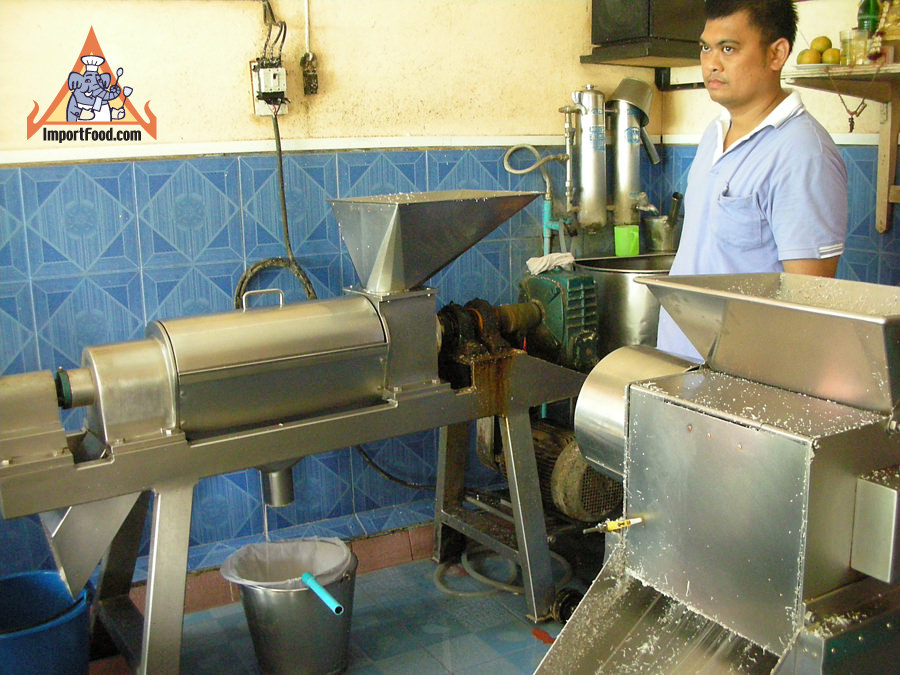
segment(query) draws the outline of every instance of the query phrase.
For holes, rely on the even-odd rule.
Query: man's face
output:
[[[729,16],[708,20],[700,39],[701,53],[700,59],[703,79],[711,99],[733,112],[771,95],[773,84],[778,87],[781,64],[776,64],[770,45],[763,44],[760,30],[750,23],[747,12],[742,10]]]

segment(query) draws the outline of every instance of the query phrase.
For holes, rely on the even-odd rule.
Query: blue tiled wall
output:
[[[78,367],[84,346],[140,338],[148,321],[230,310],[234,288],[244,268],[262,258],[284,255],[275,156],[268,155],[0,169],[0,373]],[[471,188],[497,190],[544,190],[538,173],[510,176],[501,163],[506,148],[463,150],[304,153],[287,155],[284,163],[290,234],[294,251],[320,298],[338,296],[343,287],[357,282],[327,199],[398,192]],[[302,459],[293,469],[297,499],[291,506],[267,510],[270,530],[300,534],[313,523],[329,521],[332,533],[347,537],[380,531],[402,523],[407,513],[427,518],[428,504],[417,491],[390,483],[372,470],[349,448]],[[494,303],[514,302],[526,258],[541,254],[539,199],[437,275],[429,284],[438,289],[438,305],[480,297]],[[263,513],[258,473],[251,470],[201,480],[195,489],[190,565],[195,569],[210,564],[209,551],[236,539],[260,536]],[[875,147],[850,147],[841,149],[850,173],[850,236],[839,269],[840,277],[891,284],[900,283],[900,239],[894,232],[882,236],[874,231]],[[415,483],[435,480],[437,432],[432,431],[368,444],[369,453],[385,469]],[[0,574],[53,565],[35,517],[0,522]],[[665,211],[672,191],[683,191],[695,147],[662,147],[660,166],[642,166],[643,183],[652,201]],[[254,286],[276,285],[285,290],[286,301],[302,301],[304,292],[287,272],[264,272]],[[471,461],[469,483],[482,485],[497,480],[492,472]],[[74,410],[63,415],[68,430],[80,428],[84,414]],[[555,162],[550,168],[557,186],[562,187],[563,167]],[[533,162],[529,154],[519,152],[512,160],[520,168]]]
[[[148,321],[230,310],[234,288],[245,267],[261,259],[284,254],[275,156],[270,155],[0,169],[0,373],[79,367],[81,350],[88,345],[141,338]],[[465,188],[498,190],[543,188],[538,175],[510,176],[503,167],[503,148],[467,150],[313,153],[285,156],[286,197],[293,250],[321,299],[340,295],[344,286],[358,283],[327,199],[362,195]],[[306,458],[293,469],[297,499],[288,507],[267,510],[271,531],[327,520],[339,536],[354,536],[396,526],[403,518],[389,508],[419,500],[423,493],[386,481],[348,448]],[[539,203],[502,226],[430,282],[439,290],[437,306],[481,297],[493,303],[513,302],[526,258],[541,253]],[[192,565],[203,565],[193,551],[262,533],[263,513],[258,472],[249,470],[202,480],[196,487],[191,531]],[[386,470],[418,484],[435,481],[437,432],[433,431],[368,444],[368,453]],[[0,522],[0,574],[53,564],[35,517]],[[253,287],[276,285],[284,290],[288,302],[306,298],[296,280],[286,271],[263,272]],[[483,485],[498,478],[477,462],[470,462],[470,483]],[[65,427],[72,432],[82,426],[83,411],[64,412]]]

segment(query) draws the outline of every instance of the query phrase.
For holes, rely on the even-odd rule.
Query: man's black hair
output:
[[[787,39],[792,49],[796,35],[798,18],[795,4],[793,0],[705,0],[705,11],[707,19],[716,19],[726,17],[743,10],[747,12],[753,25],[759,29],[764,44],[770,44],[781,38]]]

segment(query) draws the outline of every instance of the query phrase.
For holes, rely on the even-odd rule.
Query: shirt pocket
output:
[[[738,197],[719,195],[717,199],[714,221],[714,232],[716,239],[724,248],[749,249],[756,248],[762,245],[765,221],[754,196]]]

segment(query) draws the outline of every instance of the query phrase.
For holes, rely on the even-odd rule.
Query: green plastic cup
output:
[[[634,256],[639,254],[639,225],[617,225],[614,229],[615,256]]]

